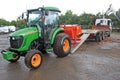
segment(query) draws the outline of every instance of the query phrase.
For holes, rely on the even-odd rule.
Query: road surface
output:
[[[100,43],[97,43],[93,41],[86,41],[75,53],[68,56],[64,58],[57,58],[52,54],[47,54],[43,55],[43,62],[42,66],[38,69],[34,70],[30,70],[25,66],[24,61],[24,57],[21,57],[19,61],[15,63],[10,63],[2,58],[2,56],[0,53],[0,80],[120,80],[120,33],[118,34],[114,34],[116,33],[112,34],[111,38],[107,40]],[[0,35],[0,51],[5,48],[9,47],[9,42],[7,38],[9,36],[6,34],[4,35]]]

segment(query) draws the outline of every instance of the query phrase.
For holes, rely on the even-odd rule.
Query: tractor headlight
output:
[[[10,39],[10,44],[11,48],[17,48],[21,47],[23,39],[23,36],[11,36]]]
[[[12,37],[12,40],[15,40],[15,37]]]
[[[22,36],[13,36],[11,37],[10,38],[10,39],[15,40],[23,39],[22,38]]]

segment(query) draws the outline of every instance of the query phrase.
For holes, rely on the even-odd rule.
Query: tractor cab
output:
[[[44,26],[42,25],[47,26],[49,25],[50,27],[50,25],[56,27],[54,26],[58,26],[58,13],[60,12],[56,7],[56,9],[53,7],[44,7],[42,8],[35,9],[29,10],[27,12],[27,25],[30,26],[36,25],[38,23],[43,23],[39,26]]]
[[[44,46],[47,47],[49,46],[52,34],[53,34],[54,30],[58,28],[59,26],[59,15],[57,14],[61,11],[57,8],[53,7],[41,7],[37,9],[35,9],[27,10],[27,26],[30,27],[37,27],[39,33],[39,37],[43,40],[40,41],[44,41]]]

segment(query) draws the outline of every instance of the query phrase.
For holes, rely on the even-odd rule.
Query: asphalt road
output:
[[[64,58],[57,58],[52,54],[47,54],[43,55],[43,62],[42,66],[38,69],[34,70],[30,70],[25,66],[24,61],[24,57],[21,57],[19,61],[15,63],[10,63],[2,58],[2,56],[0,53],[0,80],[120,80],[120,34],[112,34],[111,38],[110,39],[99,44],[93,41],[86,41],[75,53],[68,56]],[[7,36],[9,35],[0,35],[0,51],[8,47],[9,47],[9,41],[7,40]]]

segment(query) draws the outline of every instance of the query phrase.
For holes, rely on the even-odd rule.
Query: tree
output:
[[[8,20],[7,22],[5,19],[0,19],[0,25],[4,25],[2,26],[9,25],[10,24]]]
[[[14,20],[10,22],[10,26],[11,25],[17,26],[17,22]]]
[[[85,28],[90,28],[94,23],[96,17],[94,16],[96,15],[85,13],[84,13],[78,16],[79,15],[73,14],[71,10],[69,10],[63,15],[64,14],[60,15],[60,23],[67,24],[76,24],[81,25]]]
[[[60,18],[60,22],[63,24],[71,24],[72,22],[72,20],[73,14],[71,10],[69,10],[64,14],[66,15],[61,15]]]

